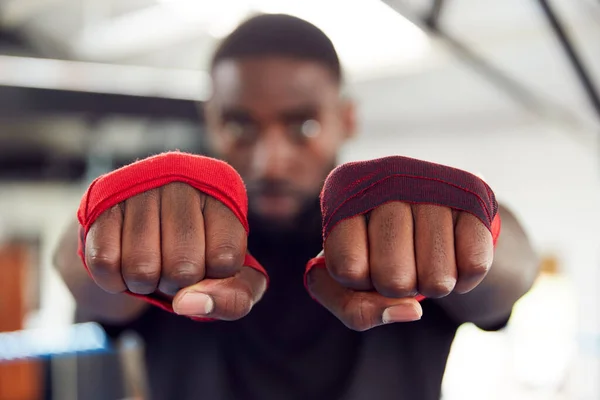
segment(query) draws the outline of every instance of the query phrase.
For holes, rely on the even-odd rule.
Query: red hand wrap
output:
[[[168,152],[133,163],[98,178],[92,182],[82,199],[77,214],[80,225],[79,246],[79,254],[89,274],[90,272],[85,259],[85,239],[90,227],[103,212],[125,200],[141,193],[176,181],[188,184],[225,204],[236,216],[248,233],[247,211],[248,205],[244,183],[238,173],[226,163],[215,159],[178,152]],[[173,311],[171,300],[157,295],[139,295],[127,291],[130,295],[141,298],[172,313]],[[246,254],[244,264],[264,274],[268,278],[266,271],[250,254]]]
[[[500,233],[501,223],[498,211],[498,205],[493,192],[486,183],[474,175],[458,169],[400,156],[392,156],[375,160],[343,164],[332,171],[326,180],[321,195],[322,225],[324,242],[335,226],[341,221],[370,211],[379,206],[392,201],[399,201],[415,204],[430,204],[448,207],[469,213],[477,217],[490,231],[495,245]],[[317,257],[308,262],[305,272],[305,286],[307,273],[314,267],[325,268],[325,257]]]

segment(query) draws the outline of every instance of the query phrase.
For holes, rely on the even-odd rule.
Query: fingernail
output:
[[[181,297],[174,305],[174,310],[177,314],[188,315],[206,315],[212,313],[214,306],[214,301],[210,296],[203,293],[188,292]]]
[[[422,316],[422,310],[419,305],[407,304],[402,304],[400,305],[393,306],[384,310],[382,317],[383,323],[406,322],[420,320]]]

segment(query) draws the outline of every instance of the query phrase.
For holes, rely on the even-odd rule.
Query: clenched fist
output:
[[[245,192],[239,176],[228,166],[215,160],[176,153],[169,153],[133,164],[103,177],[91,186],[80,208],[79,216],[83,232],[81,253],[90,274],[100,287],[110,293],[126,292],[146,299],[171,311],[192,317],[228,320],[234,320],[245,316],[262,296],[267,286],[267,275],[257,262],[246,254],[247,233]],[[237,185],[208,184],[216,177],[238,180]],[[157,186],[148,190],[148,185],[137,186],[131,182],[144,182],[144,177],[150,177]],[[182,161],[190,170],[195,161],[204,172],[181,170]],[[96,219],[94,213],[100,213]],[[111,201],[116,204],[108,206]]]
[[[418,301],[423,297],[440,298],[453,292],[461,294],[471,291],[484,279],[492,264],[494,253],[494,244],[499,232],[496,201],[489,187],[477,177],[459,170],[401,157],[391,157],[363,163],[354,163],[340,166],[329,176],[322,194],[324,252],[310,262],[307,269],[306,284],[312,296],[350,328],[363,331],[384,323],[413,321],[421,317],[422,311]]]

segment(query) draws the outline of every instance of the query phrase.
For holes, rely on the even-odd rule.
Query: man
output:
[[[530,288],[536,274],[536,262],[529,243],[514,217],[501,207],[503,232],[493,253],[500,223],[493,194],[483,182],[467,173],[442,166],[399,157],[341,166],[325,179],[335,167],[337,150],[355,131],[354,105],[341,96],[342,72],[334,46],[320,30],[305,21],[285,15],[261,15],[242,23],[217,49],[211,66],[213,93],[204,110],[214,154],[234,167],[203,157],[173,152],[144,160],[100,178],[91,185],[79,208],[79,222],[65,235],[56,254],[56,264],[77,302],[80,313],[103,324],[112,336],[131,328],[144,337],[151,392],[154,399],[438,399],[447,356],[457,327],[468,321],[492,331],[506,325],[514,302]],[[78,238],[82,257],[93,281],[76,253]]]

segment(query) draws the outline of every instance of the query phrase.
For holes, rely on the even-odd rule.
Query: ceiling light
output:
[[[284,13],[294,15],[307,20],[322,29],[333,41],[344,65],[350,72],[364,72],[413,62],[426,56],[430,48],[428,37],[416,26],[381,1],[371,0],[330,0],[325,2],[317,0],[290,1],[282,0],[229,0],[217,2],[194,0],[159,0],[160,3],[177,12],[181,18],[188,20],[195,18],[208,21],[207,14],[211,15],[212,22],[207,22],[207,31],[217,37],[224,37],[245,17],[254,11],[270,13]]]

